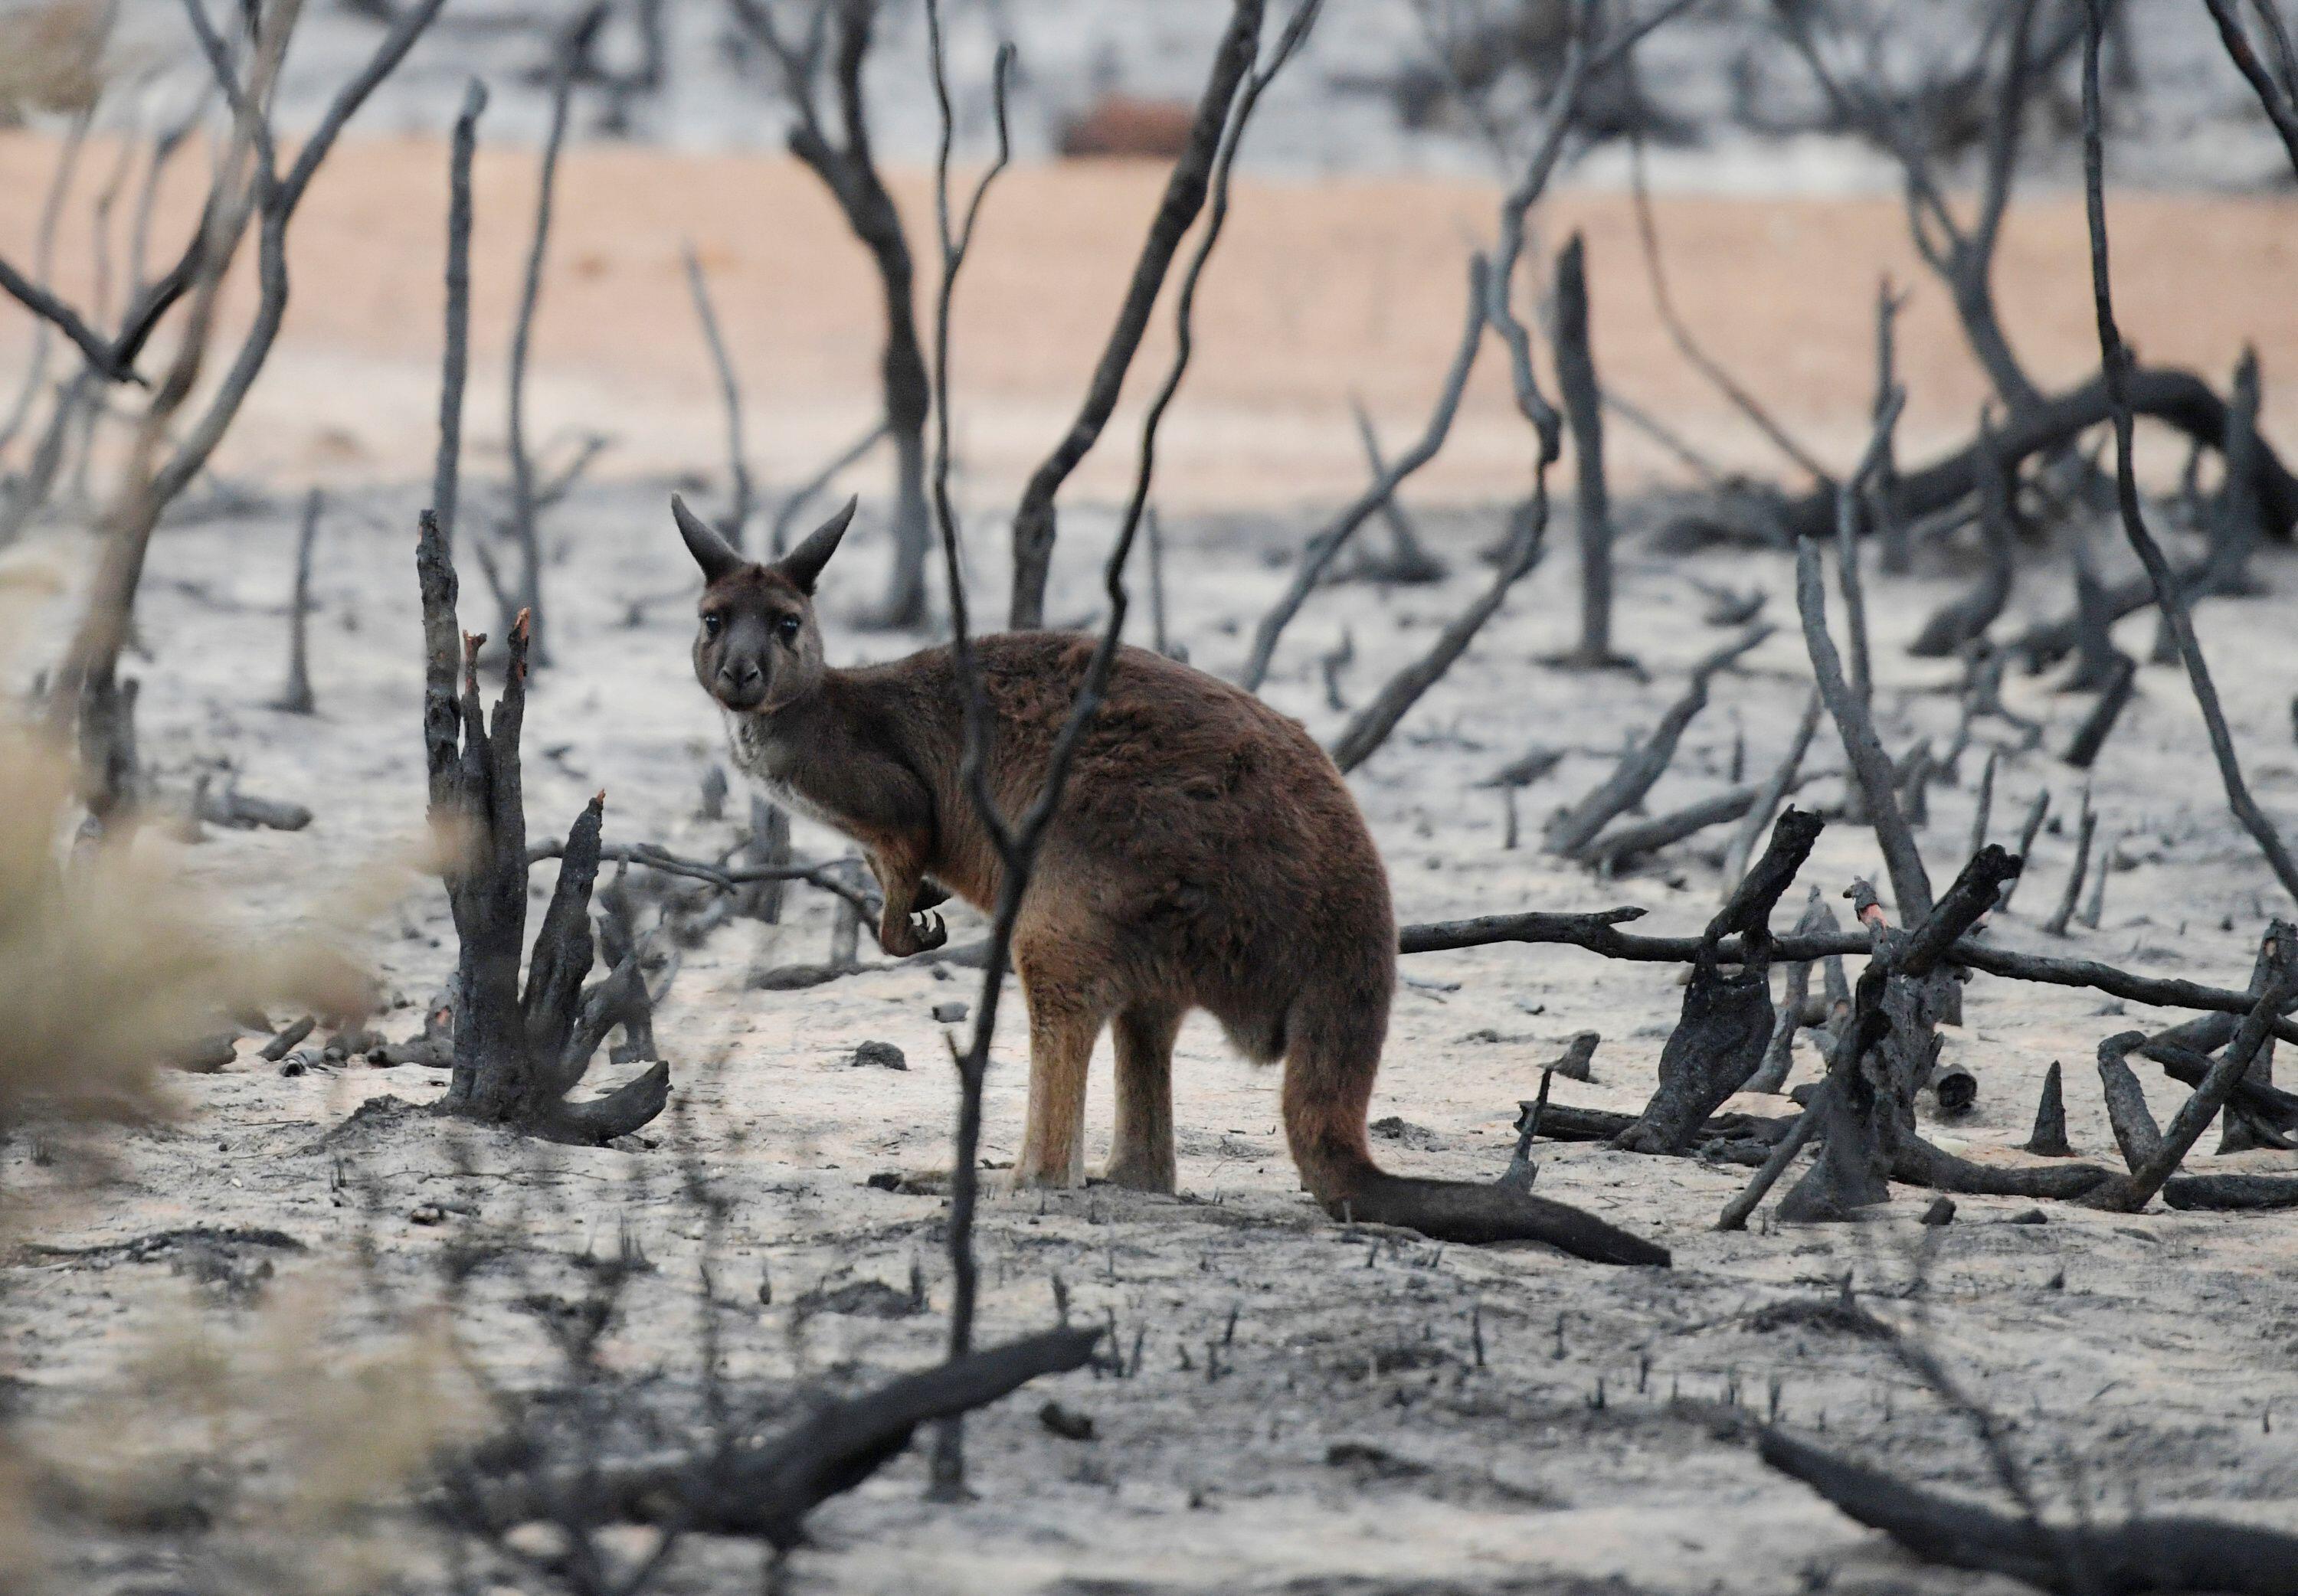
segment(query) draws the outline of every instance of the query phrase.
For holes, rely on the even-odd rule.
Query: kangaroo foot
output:
[[[1081,1188],[1087,1184],[1081,1164],[1068,1162],[1058,1167],[1048,1167],[1025,1152],[1010,1175],[1008,1190],[1069,1190]]]
[[[1170,1163],[1160,1164],[1152,1160],[1112,1158],[1104,1171],[1091,1179],[1090,1184],[1104,1184],[1129,1190],[1170,1195],[1176,1191],[1176,1172]]]

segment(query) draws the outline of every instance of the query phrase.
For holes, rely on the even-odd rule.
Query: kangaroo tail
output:
[[[1518,1239],[1538,1240],[1591,1262],[1668,1267],[1669,1251],[1567,1204],[1532,1195],[1511,1183],[1487,1184],[1401,1177],[1385,1172],[1373,1161],[1367,1138],[1367,1116],[1385,1016],[1358,1011],[1345,1003],[1300,1005],[1285,1056],[1282,1108],[1292,1154],[1307,1189],[1334,1217],[1408,1228],[1438,1240],[1473,1245]]]

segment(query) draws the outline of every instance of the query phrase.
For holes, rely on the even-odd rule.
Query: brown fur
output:
[[[1170,1193],[1175,1179],[1170,1085],[1172,1040],[1186,1011],[1209,1011],[1249,1059],[1285,1063],[1282,1117],[1305,1187],[1331,1210],[1426,1228],[1429,1211],[1466,1239],[1493,1239],[1492,1216],[1461,1218],[1494,1189],[1394,1178],[1377,1170],[1368,1151],[1366,1119],[1394,983],[1398,941],[1383,863],[1339,772],[1303,728],[1240,690],[1155,653],[1120,649],[1102,707],[1085,732],[1014,929],[1013,948],[1030,1026],[1031,1079],[1017,1182],[1057,1187],[1082,1184],[1082,1125],[1088,1060],[1104,1027],[1116,1028],[1117,1108],[1110,1180]],[[837,538],[831,531],[773,567],[744,565],[697,548],[709,582],[695,650],[697,677],[724,708],[736,761],[749,775],[862,844],[885,892],[880,940],[897,955],[941,944],[932,883],[987,909],[1000,889],[1000,863],[963,782],[963,698],[951,649],[932,648],[895,663],[840,671],[824,665],[810,591]],[[1088,638],[1025,632],[986,637],[974,645],[994,729],[988,770],[1000,807],[1013,815],[1033,802],[1093,649]],[[690,548],[708,530],[681,517]],[[796,636],[775,631],[796,616]]]

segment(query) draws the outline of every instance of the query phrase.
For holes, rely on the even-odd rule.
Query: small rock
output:
[[[2038,1207],[2023,1211],[2012,1217],[2007,1222],[2019,1225],[2040,1226],[2048,1223],[2047,1215]]]
[[[884,1191],[897,1191],[901,1187],[903,1178],[899,1172],[889,1170],[873,1173],[865,1179],[865,1186],[870,1188]]]
[[[1057,1402],[1049,1400],[1039,1409],[1038,1418],[1045,1428],[1062,1439],[1076,1442],[1093,1441],[1095,1437],[1095,1424],[1089,1415],[1064,1407]]]
[[[931,1010],[931,1018],[938,1022],[953,1023],[963,1021],[970,1012],[969,1005],[963,1001],[952,1000],[936,1004]]]
[[[1921,1218],[1921,1223],[1927,1227],[1942,1227],[1951,1224],[1955,1217],[1956,1206],[1951,1199],[1943,1195],[1935,1199],[1926,1209]]]
[[[905,1071],[908,1068],[905,1056],[900,1048],[889,1043],[877,1040],[869,1040],[862,1043],[856,1049],[849,1062],[851,1067],[872,1067]]]
[[[426,1203],[414,1208],[408,1216],[410,1222],[424,1226],[436,1226],[444,1223],[447,1216],[444,1209],[436,1203]]]

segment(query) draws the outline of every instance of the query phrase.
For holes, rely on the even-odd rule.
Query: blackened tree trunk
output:
[[[635,948],[607,977],[584,986],[596,954],[588,910],[600,856],[604,793],[594,798],[569,833],[554,890],[520,986],[528,890],[519,748],[531,641],[523,614],[508,638],[507,681],[490,723],[483,709],[475,665],[483,638],[461,633],[456,617],[457,578],[437,518],[426,511],[417,548],[426,649],[424,731],[432,823],[447,853],[442,866],[459,940],[451,1082],[440,1110],[560,1141],[596,1145],[633,1131],[657,1116],[668,1100],[668,1066],[659,1062],[616,1091],[578,1104],[566,1099],[610,1031],[619,1025],[634,1036],[646,1027],[648,995]]]

